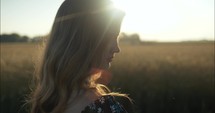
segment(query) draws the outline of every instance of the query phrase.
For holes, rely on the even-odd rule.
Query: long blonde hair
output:
[[[65,0],[59,9],[55,18],[48,40],[44,53],[43,58],[35,75],[36,79],[36,87],[32,93],[30,102],[31,106],[31,113],[58,113],[64,111],[71,94],[72,94],[74,90],[78,90],[82,88],[95,87],[103,93],[109,92],[108,88],[104,85],[100,85],[92,86],[93,81],[87,80],[90,76],[90,71],[94,66],[99,67],[101,66],[101,59],[102,55],[106,48],[109,39],[106,35],[107,31],[111,25],[118,24],[116,25],[120,26],[124,13],[119,10],[114,8],[109,0]]]

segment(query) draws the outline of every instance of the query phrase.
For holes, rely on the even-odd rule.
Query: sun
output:
[[[178,23],[180,23],[178,21],[180,18],[180,16],[178,12],[171,2],[155,0],[145,0],[147,1],[139,0],[112,0],[115,6],[120,9],[124,11],[125,11],[126,14],[122,24],[121,31],[126,32],[142,34],[148,34],[150,35],[161,34],[165,31],[173,29],[174,26]]]
[[[138,17],[139,17],[139,15],[134,13],[137,13],[136,9],[138,6],[137,2],[134,1],[136,0],[112,0],[116,8],[117,8],[125,12],[125,17],[122,24],[121,31],[126,32],[135,32],[139,29],[140,29],[142,28],[138,28],[137,23],[136,25],[134,21],[136,21],[135,16]]]

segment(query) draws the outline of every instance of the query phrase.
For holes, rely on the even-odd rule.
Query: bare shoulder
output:
[[[101,96],[97,94],[93,91],[95,90],[87,90],[89,91],[84,91],[83,93],[76,96],[74,96],[72,95],[68,103],[68,105],[64,113],[81,113],[81,111],[82,111],[90,104],[100,97]]]

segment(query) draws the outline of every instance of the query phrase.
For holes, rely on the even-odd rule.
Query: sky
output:
[[[116,6],[120,8],[126,12],[126,15],[123,21],[121,29],[122,32],[126,32],[130,34],[134,33],[138,33],[142,41],[157,41],[172,42],[194,40],[214,40],[214,0],[113,0]],[[1,0],[1,34],[6,33],[17,33],[23,36],[26,35],[32,37],[44,35],[48,34],[50,30],[52,25],[57,11],[63,0]]]

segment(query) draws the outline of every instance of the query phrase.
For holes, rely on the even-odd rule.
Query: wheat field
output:
[[[129,94],[129,95],[134,101],[134,106],[136,113],[215,113],[214,92],[215,85],[214,80],[214,42],[208,43],[165,43],[134,45],[121,44],[121,52],[117,54],[112,64],[111,70],[113,77],[112,81],[109,85],[110,89],[120,92]],[[34,72],[35,65],[41,53],[40,44],[34,43],[1,43],[1,113],[27,113],[27,107],[23,106],[26,95],[29,93],[32,79]]]

